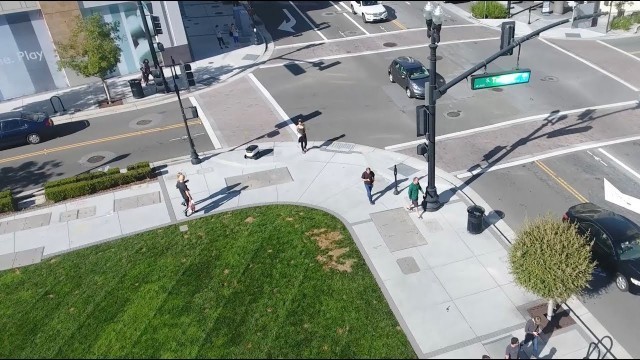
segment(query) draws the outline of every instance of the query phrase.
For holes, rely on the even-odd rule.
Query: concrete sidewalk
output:
[[[477,19],[472,16],[470,12],[470,7],[473,2],[464,2],[460,3],[451,3],[442,5],[446,9],[471,22],[485,25],[500,30],[501,22],[508,21],[516,21],[516,36],[521,36],[563,19],[572,19],[572,11],[566,12],[560,15],[555,14],[545,15],[541,15],[541,9],[537,8],[531,12],[530,20],[528,11],[524,11],[516,15],[509,19]],[[555,39],[595,39],[600,40],[623,37],[634,36],[633,31],[614,30],[606,31],[607,21],[607,17],[605,16],[599,18],[598,26],[591,28],[572,28],[570,22],[548,30],[540,34],[540,38]],[[526,4],[512,4],[511,14],[515,14],[534,4],[531,2],[526,2]],[[608,12],[608,8],[599,10]],[[506,6],[507,1],[500,1]]]
[[[210,18],[205,24],[192,23],[188,15],[185,17],[187,32],[198,39],[191,46],[197,60],[191,63],[197,86],[188,88],[185,77],[181,75],[180,66],[176,66],[179,76],[176,82],[185,97],[200,93],[238,77],[238,75],[248,73],[272,55],[273,45],[271,38],[262,24],[256,23],[259,34],[259,42],[256,46],[251,38],[243,37],[239,46],[235,47],[228,35],[228,30],[224,32],[225,43],[232,42],[228,48],[219,49],[217,41],[209,36],[200,36],[199,32],[213,31],[215,24],[224,27],[233,22],[233,6],[221,4],[215,9],[221,14]],[[106,98],[103,87],[99,80],[91,84],[32,95],[0,102],[0,113],[22,110],[27,111],[48,112],[56,123],[61,123],[150,107],[158,104],[175,101],[175,93],[156,92],[156,88],[151,83],[143,88],[146,97],[139,99],[134,99],[127,80],[140,78],[140,73],[135,73],[107,80],[112,98],[122,100],[124,104],[105,108],[98,108],[98,101]],[[173,89],[173,81],[171,71],[168,67],[163,69],[170,88]],[[55,99],[51,96],[58,96],[62,102],[63,106]],[[171,65],[171,59],[164,59],[167,65]],[[207,31],[202,27],[206,25]]]
[[[177,172],[185,173],[199,210],[189,219],[238,208],[279,203],[301,204],[325,210],[339,217],[348,228],[419,358],[479,358],[484,354],[500,359],[511,336],[522,338],[528,309],[544,302],[515,285],[507,267],[507,252],[513,233],[495,212],[470,188],[457,191],[460,184],[457,179],[439,170],[435,182],[445,206],[435,213],[425,213],[423,220],[403,209],[407,202],[406,187],[414,176],[422,177],[426,175],[424,162],[406,155],[359,145],[327,141],[309,143],[309,152],[303,155],[296,142],[261,143],[261,156],[258,160],[244,159],[244,148],[236,150],[222,149],[202,156],[203,163],[194,167],[186,158],[154,164],[162,175],[155,181],[35,210],[16,213],[0,219],[0,269],[36,263],[44,258],[155,228],[185,221],[181,199],[175,185]],[[547,342],[541,344],[541,355],[557,358],[583,358],[587,352],[590,342],[609,334],[576,299],[569,303],[575,324],[555,331]],[[478,236],[466,232],[466,207],[474,203],[485,207],[489,226]],[[374,192],[375,205],[369,205],[360,176],[367,165],[377,174]],[[618,358],[632,358],[615,340],[612,353]],[[394,195],[393,166],[397,164],[400,195]]]

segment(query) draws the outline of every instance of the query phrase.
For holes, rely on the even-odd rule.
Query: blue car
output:
[[[54,123],[46,113],[15,112],[0,114],[0,147],[4,147],[17,145],[21,145],[25,143],[34,144],[38,144],[44,139],[51,138],[54,134]]]

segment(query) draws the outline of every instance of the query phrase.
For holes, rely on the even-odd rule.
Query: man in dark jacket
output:
[[[368,198],[371,205],[374,205],[374,202],[372,198],[372,190],[375,179],[375,174],[368,166],[365,171],[364,173],[363,171],[361,178],[363,179],[365,188],[366,189]]]

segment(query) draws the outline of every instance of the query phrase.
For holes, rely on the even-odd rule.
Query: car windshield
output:
[[[413,68],[407,69],[407,71],[409,79],[414,80],[428,77],[428,72],[424,67],[420,67],[418,68]]]
[[[621,260],[634,260],[640,258],[640,234],[634,234],[634,237],[625,239],[625,241],[621,242],[617,250]]]
[[[378,1],[363,1],[362,4],[364,6],[370,6],[377,5],[378,3]]]

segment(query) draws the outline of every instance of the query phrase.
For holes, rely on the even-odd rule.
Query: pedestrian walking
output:
[[[528,319],[525,325],[525,336],[524,341],[519,346],[526,346],[530,342],[532,342],[533,346],[532,356],[538,357],[538,342],[540,331],[540,326],[541,320],[540,316],[535,316]]]
[[[151,71],[148,59],[144,59],[142,64],[140,68],[141,74],[142,74],[141,79],[145,86],[148,85],[149,79],[150,74],[151,76]]]
[[[505,355],[505,359],[519,359],[520,348],[519,339],[516,337],[512,337],[509,345],[507,345]]]
[[[365,188],[366,189],[368,198],[371,205],[375,205],[372,196],[372,192],[373,186],[375,179],[375,174],[368,166],[365,171],[364,173],[363,171],[361,178],[363,179]]]
[[[235,47],[239,47],[239,33],[237,27],[232,22],[230,30],[230,35],[233,39]]]
[[[176,187],[179,191],[183,199],[182,205],[185,206],[184,213],[185,216],[188,217],[193,214],[196,210],[195,209],[195,204],[189,189],[186,183],[187,181],[185,175],[179,171],[177,179]]]
[[[418,211],[419,204],[418,203],[419,193],[422,193],[424,196],[424,193],[419,183],[418,177],[414,177],[413,182],[409,185],[408,190],[408,196],[410,201],[410,205],[406,209],[411,212]]]
[[[221,31],[218,24],[215,27],[216,32],[216,36],[221,50],[222,48],[223,50],[223,46],[227,48],[228,48],[228,46],[225,42]]]
[[[306,128],[302,120],[299,120],[297,126],[296,126],[298,138],[298,141],[300,144],[302,152],[305,153],[307,152],[307,141]]]

